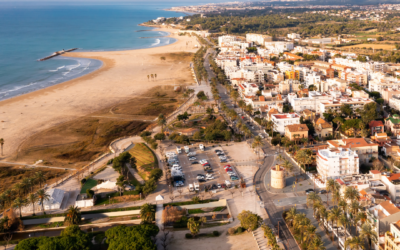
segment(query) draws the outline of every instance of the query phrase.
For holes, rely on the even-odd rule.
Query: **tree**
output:
[[[44,189],[39,189],[41,190],[38,190],[36,194],[42,206],[42,210],[45,215],[44,205],[44,201],[48,201],[50,199],[50,195],[46,193]]]
[[[21,219],[22,217],[22,206],[26,204],[26,201],[22,199],[20,197],[16,198],[13,202],[13,208],[15,208],[19,210],[19,215]]]
[[[205,100],[207,99],[207,96],[206,96],[204,91],[199,91],[196,96],[197,96],[198,99]]]
[[[298,213],[295,207],[291,207],[291,208],[286,214],[285,220],[289,223],[290,226],[293,226],[293,223],[296,217],[296,216]]]
[[[381,172],[385,170],[385,168],[382,163],[379,159],[375,159],[372,164],[375,170],[377,170]]]
[[[154,135],[154,139],[157,140],[159,140],[160,141],[165,139],[165,134],[163,133],[156,133],[158,134]]]
[[[2,138],[0,138],[0,142],[1,152],[2,157],[3,155],[3,148],[5,140]]]
[[[353,237],[351,238],[346,240],[345,243],[345,248],[346,250],[348,246],[351,250],[354,250],[365,249],[365,245],[359,237]]]
[[[345,188],[344,198],[349,200],[352,201],[359,200],[360,196],[359,192],[353,187],[349,186]]]
[[[140,212],[140,216],[142,220],[142,223],[152,223],[153,220],[154,222],[155,216],[155,210],[153,205],[148,203],[145,203],[141,208]]]
[[[200,223],[194,220],[196,219],[192,217],[188,219],[187,226],[193,236],[195,236],[199,233],[200,229]]]
[[[162,177],[163,173],[163,171],[161,169],[157,168],[152,170],[151,170],[150,174],[150,178],[154,178],[157,181]]]
[[[38,200],[38,196],[37,198],[36,194],[31,193],[28,197],[28,201],[31,205],[32,204],[33,217],[34,215],[35,217],[35,204]]]
[[[326,247],[324,246],[324,242],[322,241],[320,237],[316,237],[312,242],[310,248],[308,249],[313,250],[326,250]]]
[[[106,238],[107,238],[106,243],[109,245],[108,250],[127,249],[141,249],[156,250],[157,248],[156,244],[152,239],[158,234],[159,230],[158,226],[151,224],[145,224],[143,225],[128,226],[122,225],[114,227],[107,230],[105,234]]]
[[[41,171],[39,171],[35,173],[35,178],[37,182],[38,180],[40,187],[40,189],[42,184],[45,180],[46,182],[46,179],[44,175]]]
[[[329,211],[328,219],[333,222],[334,221],[336,222],[336,226],[338,224],[338,220],[339,220],[342,214],[341,210],[337,207],[333,207],[335,208],[332,208],[330,212]],[[337,236],[338,234],[338,226],[337,228]],[[333,236],[333,232],[332,230],[332,234]],[[332,225],[333,227],[333,224]]]
[[[375,102],[372,102],[365,105],[363,111],[361,111],[361,119],[365,124],[369,124],[370,121],[374,120],[378,117],[377,110],[377,106]]]
[[[240,95],[239,94],[236,90],[234,90],[230,93],[230,97],[234,100],[235,104],[237,104],[237,99],[238,99]]]
[[[152,178],[147,181],[146,181],[145,185],[144,185],[142,190],[143,194],[147,196],[149,194],[155,191],[157,187],[156,180],[153,178]]]
[[[261,223],[262,222],[262,218],[258,215],[253,213],[252,212],[247,210],[243,210],[238,216],[239,221],[241,222],[241,226],[249,231],[253,231],[257,229]]]
[[[311,202],[314,208],[315,204],[315,203],[321,201],[321,197],[317,194],[314,192],[310,193],[307,197],[307,204],[308,206]],[[315,213],[314,211],[314,215],[315,217]]]
[[[378,236],[375,230],[373,229],[372,228],[370,224],[366,223],[365,223],[361,226],[360,233],[360,238],[366,240],[368,243],[370,249],[372,249],[372,243],[377,243],[378,241]]]
[[[312,163],[313,162],[312,157],[312,151],[309,149],[302,149],[298,151],[295,156],[296,161],[297,161],[301,164],[307,165]]]
[[[352,117],[353,111],[349,104],[342,104],[340,108],[341,113],[350,117],[351,115]]]
[[[259,136],[255,136],[252,145],[253,148],[256,148],[257,152],[258,155],[259,153],[259,149],[262,148],[263,144],[264,146],[264,142],[263,142],[261,137]]]
[[[81,214],[80,210],[76,205],[76,207],[71,205],[66,212],[65,216],[64,223],[69,226],[70,225],[79,225],[81,222]]]
[[[164,115],[162,114],[161,113],[158,117],[157,123],[159,123],[157,124],[161,127],[161,131],[163,134],[164,130],[164,127],[167,123],[167,121]]]

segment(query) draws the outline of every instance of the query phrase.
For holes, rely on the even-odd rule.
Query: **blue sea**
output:
[[[180,17],[188,14],[165,11],[163,9],[174,6],[201,4],[197,1],[193,3],[187,2],[155,2],[150,0],[130,3],[115,3],[111,2],[99,4],[91,2],[75,4],[71,3],[20,2],[16,1],[10,2],[0,2],[0,100],[6,99],[53,85],[78,77],[98,69],[101,65],[100,61],[95,60],[58,57],[45,61],[38,62],[37,59],[45,57],[63,49],[77,48],[82,51],[99,51],[137,49],[166,45],[174,42],[176,39],[165,37],[168,33],[155,31],[151,28],[137,25],[141,23],[160,17]]]

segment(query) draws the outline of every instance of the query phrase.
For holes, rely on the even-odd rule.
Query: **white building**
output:
[[[300,39],[301,38],[300,34],[294,33],[290,33],[292,34],[288,34],[287,37],[290,39],[294,39],[292,40],[296,39]]]
[[[317,170],[319,175],[321,176],[323,180],[332,179],[330,178],[336,179],[346,175],[359,174],[359,159],[358,154],[354,151],[350,149],[344,148],[329,148],[327,149],[318,150],[317,157]]]
[[[94,203],[94,199],[92,198],[87,198],[87,195],[85,194],[78,194],[77,198],[75,202],[75,206],[80,207],[91,207],[95,205]]]
[[[373,100],[366,98],[341,98],[339,99],[335,99],[326,101],[322,101],[320,104],[320,113],[325,113],[329,111],[327,110],[332,110],[332,112],[336,111],[337,113],[341,113],[340,107],[344,104],[349,104],[352,109],[354,113],[358,108],[362,111],[365,105],[374,102]]]
[[[294,49],[294,44],[291,42],[282,42],[278,41],[280,42],[265,42],[265,45],[266,49],[271,49],[271,50],[275,49],[280,53],[287,51],[290,51]]]
[[[238,78],[242,78],[249,82],[261,83],[264,82],[264,72],[261,70],[252,71],[244,69],[238,69],[238,70],[230,72],[226,72],[227,77],[230,79]]]
[[[321,82],[321,77],[317,72],[313,72],[311,73],[307,73],[304,78],[305,82],[305,84],[308,88],[311,85],[317,86],[318,88]]]
[[[294,111],[299,113],[300,112],[306,109],[316,111],[317,114],[321,113],[321,108],[320,103],[324,101],[328,101],[333,99],[334,98],[330,95],[316,91],[309,91],[309,96],[307,97],[303,97],[299,98],[295,97],[290,99],[290,103]]]
[[[218,43],[220,47],[225,44],[229,44],[229,45],[233,42],[238,41],[237,37],[236,36],[224,35],[226,36],[222,36],[218,37]]]
[[[50,189],[45,192],[49,195],[49,200],[45,200],[44,203],[44,208],[45,210],[49,210],[60,209],[61,207],[62,202],[64,198],[64,191],[60,189]]]
[[[249,33],[250,34],[246,34],[246,41],[249,42],[254,42],[259,45],[264,45],[266,41],[267,42],[272,41],[272,37],[271,36],[259,34]]]
[[[243,84],[239,84],[239,86],[238,90],[239,94],[243,97],[244,96],[255,96],[258,91],[260,90],[258,86],[259,85],[257,85],[253,83],[241,83]]]
[[[271,117],[272,122],[275,124],[275,131],[279,132],[282,135],[286,134],[285,133],[285,127],[288,125],[296,124],[300,124],[300,117],[298,114],[294,113],[285,113],[283,114],[272,114]]]
[[[394,109],[396,110],[400,110],[400,96],[398,95],[393,95],[389,100],[389,106]]]
[[[369,81],[369,91],[373,91],[380,92],[386,89],[392,88],[390,89],[395,90],[400,90],[400,80],[396,78],[392,77],[387,77],[383,78],[373,79]]]

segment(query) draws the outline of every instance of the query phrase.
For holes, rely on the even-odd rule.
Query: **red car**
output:
[[[202,164],[203,166],[208,165],[210,164],[207,162]]]
[[[226,165],[225,164],[224,169],[228,168],[232,168],[231,167],[230,165]]]
[[[231,171],[233,170],[230,168],[226,168],[225,170],[226,172]]]

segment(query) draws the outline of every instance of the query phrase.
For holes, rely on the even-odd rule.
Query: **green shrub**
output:
[[[218,231],[213,231],[213,236],[217,236],[216,237],[220,235]]]
[[[242,233],[243,232],[243,228],[242,227],[238,227],[237,229],[237,233]]]
[[[193,237],[193,235],[189,233],[186,233],[185,236],[186,239],[192,239]]]

